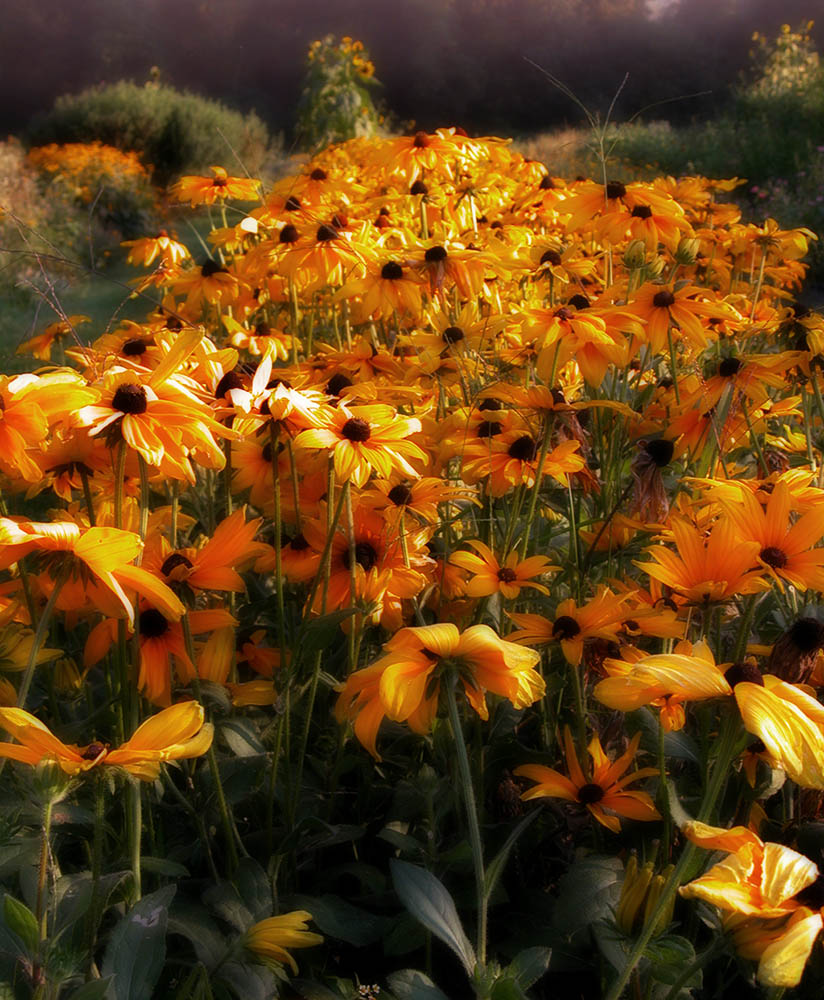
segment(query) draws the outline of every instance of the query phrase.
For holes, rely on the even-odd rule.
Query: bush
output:
[[[345,37],[338,43],[331,34],[313,42],[309,49],[296,129],[298,140],[303,147],[311,150],[360,136],[373,136],[378,132],[381,119],[367,87],[376,85],[373,65],[361,42]]]
[[[139,153],[144,163],[153,167],[153,180],[163,186],[182,173],[200,173],[213,164],[237,169],[236,154],[251,173],[257,172],[264,159],[269,143],[269,135],[265,125],[254,113],[244,115],[217,102],[152,82],[142,86],[126,80],[58,98],[53,109],[33,122],[26,137],[31,145],[98,141],[120,149]]]

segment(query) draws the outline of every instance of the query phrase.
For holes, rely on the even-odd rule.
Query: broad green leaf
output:
[[[304,625],[302,637],[299,646],[299,655],[304,658],[314,653],[328,649],[341,634],[340,629],[341,623],[355,614],[358,609],[352,608],[347,608],[309,619]]]
[[[249,719],[241,717],[237,717],[223,721],[218,730],[219,734],[236,756],[241,757],[255,756],[266,753],[266,749],[260,739],[257,729]]]
[[[302,909],[311,913],[313,920],[324,935],[344,941],[357,947],[363,947],[381,939],[391,924],[391,918],[375,915],[357,907],[336,895],[326,894],[320,897],[300,896],[289,897],[289,909]]]
[[[672,987],[681,977],[687,968],[695,962],[696,954],[692,943],[686,938],[676,935],[667,935],[652,941],[645,950],[645,955],[651,962],[651,971],[654,978],[659,982]],[[702,982],[702,971],[698,967],[687,982],[681,983],[683,988],[698,987]]]
[[[35,954],[38,948],[40,938],[38,924],[35,916],[27,906],[10,895],[5,895],[3,902],[3,908],[4,920],[6,927],[19,937],[31,955]]]
[[[437,987],[428,976],[416,970],[406,969],[389,975],[388,982],[390,987],[399,1000],[450,1000],[450,998]]]
[[[104,978],[92,980],[79,987],[76,991],[71,994],[68,1000],[104,1000],[108,994],[113,981],[112,977],[108,976]]]
[[[509,976],[504,976],[496,981],[491,992],[491,1000],[528,1000],[527,996],[517,980]]]
[[[525,949],[518,954],[508,966],[507,973],[515,978],[523,989],[528,989],[543,976],[549,966],[552,948],[538,946]]]
[[[391,859],[390,866],[393,883],[398,896],[405,907],[428,929],[450,947],[460,959],[468,975],[473,975],[476,964],[474,951],[464,931],[451,895],[436,877],[424,869],[396,859]]]
[[[142,855],[140,862],[142,871],[174,878],[187,877],[191,874],[184,865],[169,859]]]
[[[169,934],[177,934],[189,939],[200,962],[209,970],[228,948],[228,943],[214,921],[203,906],[190,902],[176,900],[169,914],[167,929]]]
[[[574,862],[559,882],[559,890],[553,915],[553,926],[565,936],[570,936],[576,932],[592,925],[596,920],[608,917],[613,907],[617,904],[624,872],[622,864],[619,858],[595,855],[589,855]]]
[[[240,897],[251,913],[255,922],[271,916],[273,909],[273,903],[271,883],[265,872],[253,858],[242,858],[239,863],[237,872],[234,879]]]
[[[143,898],[135,904],[113,929],[104,956],[101,972],[103,976],[114,976],[113,993],[114,1000],[152,1000],[154,987],[165,962],[168,907],[176,891],[176,886],[167,886]]]

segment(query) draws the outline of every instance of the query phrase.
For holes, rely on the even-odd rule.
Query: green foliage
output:
[[[372,136],[378,132],[381,120],[368,88],[378,85],[373,76],[374,68],[361,42],[344,37],[339,44],[331,34],[313,43],[308,53],[296,128],[299,143],[305,148],[311,149],[361,136]]]
[[[211,164],[237,169],[237,157],[252,174],[262,166],[270,141],[266,125],[253,113],[244,115],[215,101],[152,82],[142,86],[126,80],[59,97],[51,111],[35,120],[29,130],[28,141],[33,144],[100,141],[121,149],[138,151],[145,163],[153,166],[155,183],[166,184],[179,174],[204,172]]]

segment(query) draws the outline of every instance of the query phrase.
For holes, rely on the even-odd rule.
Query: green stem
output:
[[[607,994],[604,1000],[619,1000],[630,977],[641,958],[661,918],[681,884],[682,879],[690,868],[698,849],[694,843],[688,843],[666,882],[654,910],[646,921],[643,929],[629,953],[625,966]],[[731,711],[724,720],[720,737],[720,745],[711,777],[699,810],[698,818],[699,822],[707,822],[711,817],[717,801],[726,782],[730,765],[733,760],[739,724],[737,713]]]
[[[54,584],[51,595],[39,620],[25,669],[22,677],[17,700],[17,708],[24,708],[33,679],[38,655],[46,637],[51,620],[58,598],[63,586],[69,577],[70,569],[68,563],[61,572]]]
[[[125,440],[121,440],[119,444],[114,466],[114,512],[115,528],[123,529],[123,510],[124,488],[126,457],[126,444]]]
[[[477,958],[482,970],[486,963],[487,901],[482,843],[475,796],[473,786],[470,765],[458,711],[455,690],[457,677],[450,677],[445,685],[450,723],[456,748],[458,766],[469,826],[469,838],[472,852],[475,875],[477,910]]]
[[[96,521],[95,512],[91,492],[88,474],[84,466],[81,463],[80,472],[85,502],[90,526],[96,526]]]
[[[139,779],[133,779],[129,781],[128,800],[129,811],[128,815],[131,867],[133,875],[133,904],[140,900],[142,893],[141,860],[142,830],[142,791]]]

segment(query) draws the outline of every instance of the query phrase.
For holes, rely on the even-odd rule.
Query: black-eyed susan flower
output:
[[[201,757],[210,747],[213,736],[213,725],[204,722],[204,710],[198,703],[190,701],[171,706],[149,718],[137,728],[131,738],[112,751],[106,743],[94,742],[86,746],[65,745],[36,717],[19,708],[0,708],[0,725],[18,741],[18,745],[0,741],[0,756],[33,765],[52,760],[67,774],[76,775],[102,764],[118,767],[147,782],[157,779],[162,761]]]
[[[478,539],[466,542],[476,553],[460,551],[452,554],[449,562],[469,572],[471,576],[465,588],[466,595],[470,597],[481,597],[499,593],[506,599],[513,599],[518,597],[522,588],[532,588],[548,596],[549,590],[542,584],[534,582],[533,579],[556,569],[545,556],[534,556],[521,560],[513,549],[501,564],[490,548]]]
[[[625,789],[633,782],[658,774],[656,768],[641,768],[627,775],[626,772],[634,759],[640,743],[640,734],[636,734],[625,752],[613,762],[607,757],[597,736],[593,737],[587,749],[592,760],[591,773],[586,775],[579,762],[570,730],[566,726],[563,736],[568,777],[553,769],[538,764],[524,765],[515,769],[514,774],[535,781],[536,785],[523,793],[521,799],[526,800],[545,797],[558,798],[584,806],[599,823],[616,833],[621,832],[620,817],[644,821],[653,821],[661,818],[647,792]]]

